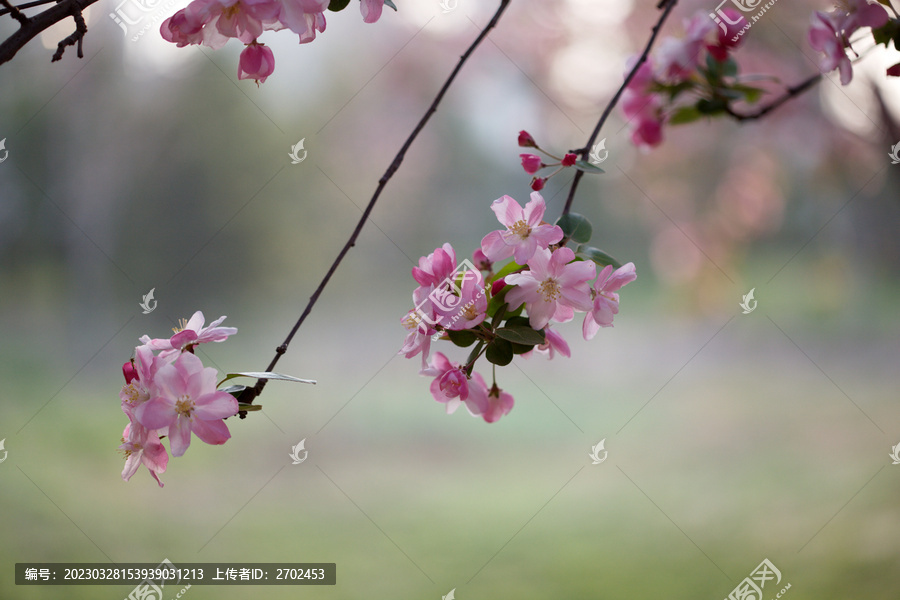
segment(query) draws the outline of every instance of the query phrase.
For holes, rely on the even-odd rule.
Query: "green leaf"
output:
[[[392,0],[384,0],[384,4],[389,7],[396,11],[398,10],[396,6],[393,2]]]
[[[601,174],[606,172],[599,167],[589,162],[582,160],[578,160],[574,165],[575,168],[588,174]]]
[[[252,404],[238,403],[239,411],[257,411],[262,409],[262,406],[257,404]]]
[[[562,216],[557,223],[563,231],[566,237],[578,243],[585,243],[590,241],[592,233],[592,226],[586,217],[576,213],[569,213]]]
[[[497,310],[491,322],[492,328],[496,329],[500,324],[506,316],[506,312],[508,308],[508,304],[504,302]]]
[[[341,11],[349,5],[350,0],[331,0],[328,7],[328,10],[335,12]]]
[[[577,247],[576,256],[592,261],[603,268],[608,265],[612,265],[616,270],[622,266],[619,261],[607,253],[595,247],[586,246],[581,246]]]
[[[729,77],[736,77],[738,73],[738,65],[734,58],[729,56],[722,64],[721,62],[723,75]]]
[[[725,101],[719,98],[712,100],[702,99],[697,102],[696,107],[698,111],[705,115],[714,115],[723,112],[727,105]]]
[[[523,354],[530,351],[534,349],[534,345],[529,345],[513,343],[511,341],[511,347],[514,354]]]
[[[490,281],[492,283],[506,276],[523,268],[523,266],[511,261],[495,274]]]
[[[505,326],[521,326],[530,327],[530,320],[526,317],[517,316],[508,318]]]
[[[704,116],[695,106],[682,106],[673,112],[668,121],[669,124],[674,125],[685,124],[693,122]]]
[[[509,285],[505,285],[501,291],[490,299],[488,303],[487,312],[486,310],[487,317],[492,317],[497,313],[498,309],[506,304],[505,298],[506,294],[513,286]]]
[[[757,103],[765,91],[763,89],[742,84],[737,84],[730,88],[743,94],[744,100],[748,103]]]
[[[477,358],[481,352],[484,347],[485,343],[481,340],[470,353],[464,365],[467,365],[474,362]],[[468,375],[471,375],[471,368],[467,372]]]
[[[529,326],[514,325],[510,326],[508,326],[497,329],[495,333],[499,337],[511,342],[518,344],[529,345],[536,345],[545,343],[546,339],[544,333],[535,330]]]
[[[511,363],[514,355],[511,343],[504,339],[497,337],[487,347],[485,356],[489,362],[499,366],[505,366]]]
[[[316,384],[315,380],[302,379],[291,376],[281,374],[272,372],[241,372],[237,373],[230,373],[226,375],[226,377],[217,384],[217,388],[224,382],[237,377],[250,377],[260,379],[289,381],[303,383]]]
[[[220,390],[219,391],[234,395],[240,394],[242,392],[247,388],[247,386],[239,385],[232,385],[227,387]]]
[[[470,346],[476,342],[478,338],[471,330],[447,330],[446,332],[451,342],[460,347],[466,347]]]

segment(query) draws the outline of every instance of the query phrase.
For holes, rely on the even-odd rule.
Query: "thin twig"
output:
[[[80,15],[87,7],[93,4],[99,0],[62,0],[55,5],[27,19],[27,24],[22,24],[21,27],[0,44],[0,64],[10,61],[17,53],[23,47],[30,41],[41,33],[57,23],[76,14]],[[76,18],[76,33],[69,37],[80,43],[80,38],[72,38],[78,34],[78,18]]]
[[[788,87],[785,93],[771,103],[751,113],[739,113],[727,106],[724,111],[739,122],[748,121],[758,119],[766,115],[776,109],[789,100],[803,93],[816,84],[822,79],[823,74],[817,74],[810,77],[797,85]]]
[[[76,28],[74,32],[58,43],[58,47],[50,62],[55,62],[61,59],[66,47],[77,43],[77,54],[78,58],[83,58],[83,49],[82,47],[84,35],[88,32],[82,13],[77,11],[73,11],[72,16],[76,24]]]
[[[662,0],[657,7],[664,9],[652,31],[650,37],[642,53],[620,87],[607,105],[584,147],[575,152],[580,154],[582,161],[586,158],[600,131],[625,90],[640,68],[645,63],[654,44],[659,32],[669,15],[676,5],[678,0]],[[565,215],[569,213],[573,202],[576,191],[581,179],[584,175],[583,171],[577,170],[574,176],[562,214]]]
[[[0,16],[10,13],[13,18],[20,23],[23,27],[28,25],[29,19],[20,11],[20,7],[13,5],[7,0],[0,0],[0,3],[6,8],[0,12]]]
[[[405,142],[380,180],[376,189],[351,235],[311,297],[303,312],[282,344],[276,348],[276,354],[265,371],[271,371],[281,357],[318,300],[321,294],[349,250],[354,246],[357,239],[384,188],[400,166],[409,148],[430,119],[463,66],[474,51],[496,25],[511,0],[501,0],[498,8],[493,17],[463,54],[420,121]],[[244,391],[239,397],[241,402],[252,403],[253,399],[260,394],[267,380],[261,378],[255,386]]]

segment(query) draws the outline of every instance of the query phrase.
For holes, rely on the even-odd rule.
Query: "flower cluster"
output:
[[[622,94],[622,108],[627,119],[632,122],[632,140],[637,147],[653,147],[663,142],[663,125],[683,123],[724,112],[730,101],[739,99],[754,103],[762,91],[742,84],[737,79],[738,67],[731,54],[743,41],[739,25],[744,18],[735,9],[727,8],[722,11],[727,19],[719,21],[719,26],[704,12],[699,12],[684,23],[686,33],[683,38],[668,37],[662,40],[656,52],[641,65]],[[691,97],[690,105],[675,106],[677,99],[685,95]],[[637,58],[633,57],[627,72],[631,71]]]
[[[847,85],[852,79],[853,73],[850,59],[847,55],[847,49],[852,50],[850,38],[859,28],[870,27],[874,30],[886,26],[889,21],[889,15],[881,5],[869,3],[865,0],[840,0],[837,9],[827,13],[818,11],[813,14],[811,26],[807,36],[811,47],[824,55],[820,62],[820,67],[825,73],[838,69],[842,85]],[[888,70],[888,75],[899,75],[900,63]]]
[[[447,243],[421,259],[411,274],[419,285],[413,292],[414,307],[400,320],[409,332],[400,352],[409,359],[421,354],[421,374],[433,378],[430,390],[435,401],[445,404],[449,414],[464,403],[471,414],[493,423],[512,409],[515,400],[494,381],[491,386],[472,368],[481,356],[496,367],[510,364],[516,354],[529,358],[536,350],[552,359],[556,353],[570,357],[569,346],[551,324],[572,321],[577,311],[585,313],[582,328],[584,339],[592,339],[601,327],[611,327],[619,304],[618,290],[636,278],[634,264],[620,265],[601,250],[584,245],[590,240],[591,226],[584,217],[569,212],[555,226],[543,221],[547,205],[536,190],[524,208],[508,195],[495,200],[490,206],[504,229],[489,232],[471,258],[457,265],[455,250]],[[429,361],[432,341],[447,340],[460,347],[475,346],[464,363],[451,362],[442,352],[435,352]],[[511,262],[495,271],[495,263],[512,258]],[[580,243],[575,250],[564,245],[569,241]],[[598,277],[597,265],[604,266]]]
[[[193,0],[187,7],[178,11],[162,23],[160,31],[163,38],[182,47],[189,45],[205,45],[214,49],[221,48],[231,38],[237,38],[247,46],[240,55],[238,79],[253,79],[259,84],[274,72],[274,55],[270,48],[257,41],[263,31],[288,29],[298,35],[301,44],[313,41],[318,32],[324,32],[326,27],[325,10],[337,11],[346,7],[350,1],[326,0]],[[380,18],[384,5],[394,6],[390,0],[360,0],[360,8],[365,23],[374,23]]]
[[[215,368],[205,367],[193,351],[197,345],[209,342],[220,342],[237,332],[237,328],[221,327],[224,316],[204,327],[205,320],[202,312],[198,311],[169,338],[152,339],[145,335],[139,339],[143,344],[135,348],[134,358],[122,366],[126,383],[120,393],[121,407],[129,419],[120,448],[127,456],[122,478],[127,482],[143,463],[162,487],[159,475],[166,471],[169,455],[160,440],[168,436],[172,454],[177,457],[183,455],[191,443],[192,433],[207,444],[224,444],[231,436],[223,420],[238,413],[240,407],[234,396],[217,388],[218,373]]]

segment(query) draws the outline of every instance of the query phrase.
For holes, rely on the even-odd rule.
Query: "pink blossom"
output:
[[[511,394],[502,390],[495,384],[488,390],[487,399],[488,407],[482,414],[483,419],[489,423],[495,422],[510,412],[514,404],[514,399]]]
[[[422,375],[435,377],[429,389],[434,399],[438,402],[446,404],[447,413],[452,414],[464,401],[470,413],[474,415],[480,415],[488,408],[486,395],[482,397],[478,392],[477,379],[475,385],[471,386],[460,364],[450,362],[444,354],[436,352],[429,367],[421,371]],[[474,389],[475,395],[469,392]],[[483,387],[483,381],[478,377]]]
[[[122,475],[123,480],[128,481],[142,464],[146,466],[160,487],[165,486],[158,476],[166,471],[169,456],[164,447],[161,443],[157,431],[148,430],[137,423],[131,422],[125,428],[123,434],[123,442],[118,448],[125,452],[126,460]]]
[[[426,368],[432,336],[436,333],[434,327],[439,321],[429,297],[433,287],[418,287],[413,293],[414,309],[409,311],[400,321],[409,332],[399,353],[410,359],[421,352],[422,358],[422,369]]]
[[[831,13],[833,19],[837,29],[844,32],[844,36],[847,40],[858,29],[864,27],[879,28],[885,25],[889,20],[889,16],[884,7],[878,4],[871,4],[866,0],[838,0],[839,7]]]
[[[507,292],[506,299],[511,309],[515,309],[524,302],[528,313],[531,326],[537,330],[543,329],[551,319],[561,322],[571,320],[574,316],[574,309],[586,311],[591,309],[590,287],[588,281],[596,276],[596,265],[589,261],[574,261],[575,257],[574,253],[570,248],[562,247],[552,253],[547,249],[539,248],[528,262],[529,270],[506,276],[506,282],[514,287]]]
[[[190,444],[192,432],[203,441],[209,444],[224,444],[230,437],[230,432],[222,419],[238,413],[238,401],[230,394],[216,390],[217,371],[213,368],[204,368],[200,358],[190,353],[181,353],[173,363],[161,366],[156,374],[154,396],[136,408],[135,414],[136,420],[147,429],[159,429],[167,426],[173,456],[182,456]]]
[[[422,286],[438,286],[444,283],[456,270],[457,266],[455,252],[450,243],[445,243],[442,247],[437,249],[426,257],[420,257],[418,267],[413,267],[412,272],[413,278]]]
[[[591,310],[586,314],[583,324],[583,335],[586,340],[592,339],[601,327],[609,327],[613,326],[614,315],[618,313],[619,296],[616,292],[622,287],[636,279],[635,266],[630,262],[614,271],[612,265],[607,265],[600,273],[592,288],[593,301]]]
[[[530,359],[534,352],[547,355],[548,360],[552,360],[557,352],[563,356],[567,357],[571,357],[570,349],[564,338],[554,329],[548,324],[544,329],[545,339],[545,343],[538,345],[532,350],[522,354],[523,358]]]
[[[518,145],[521,147],[538,147],[533,137],[525,130],[521,130],[518,135]]]
[[[491,272],[493,264],[487,257],[480,248],[480,247],[473,252],[472,259],[476,267],[483,271]]]
[[[196,311],[187,322],[182,322],[182,326],[170,339],[151,339],[145,335],[141,337],[140,341],[154,351],[161,351],[158,358],[171,358],[181,352],[190,351],[195,346],[202,343],[226,341],[227,337],[236,333],[238,329],[231,327],[219,327],[227,316],[222,316],[204,328],[205,317],[201,311]]]
[[[274,55],[271,49],[267,46],[254,41],[246,46],[240,55],[238,71],[238,80],[254,79],[257,84],[262,83],[274,72]]]
[[[829,72],[839,68],[842,85],[847,85],[852,79],[852,65],[846,54],[843,39],[829,16],[823,12],[817,11],[813,14],[812,22],[808,35],[808,40],[811,47],[825,55],[820,61],[820,68],[825,72]]]
[[[384,5],[384,0],[361,0],[360,5],[362,15],[365,23],[373,23],[378,21],[382,13]]]
[[[525,171],[529,174],[534,174],[544,166],[540,156],[533,154],[520,154],[522,165]]]
[[[655,54],[655,59],[658,78],[672,83],[678,83],[689,79],[696,71],[701,59],[704,39],[715,27],[714,23],[705,12],[699,12],[690,20],[685,22],[686,34],[683,38],[668,37],[661,41]]]
[[[636,128],[632,131],[632,141],[636,146],[645,148],[658,146],[663,141],[662,128],[663,123],[661,119],[648,118],[642,118],[638,120]]]
[[[153,388],[155,375],[158,370],[166,361],[155,356],[148,346],[140,346],[135,349],[135,358],[123,367],[126,372],[126,384],[120,392],[121,407],[130,420],[134,421],[134,412],[137,407],[150,399]]]
[[[646,61],[639,67],[631,81],[622,94],[622,108],[626,118],[635,122],[632,134],[632,142],[639,147],[651,147],[660,144],[662,140],[662,127],[664,119],[662,112],[664,104],[662,98],[651,89],[654,82],[652,65]]]
[[[467,270],[463,272],[462,282],[459,286],[459,296],[443,294],[441,302],[434,302],[436,314],[441,316],[441,324],[444,328],[454,330],[461,330],[473,328],[485,320],[488,303],[484,281],[479,271]]]
[[[722,62],[728,58],[728,52],[732,49],[740,45],[743,41],[743,36],[738,36],[738,32],[742,30],[746,21],[738,11],[730,7],[721,10],[725,17],[724,22],[720,20],[720,27],[717,31],[717,40],[716,44],[707,44],[707,50],[717,61]]]
[[[324,32],[326,28],[326,23],[324,12],[329,4],[328,0],[281,0],[281,9],[278,16],[278,21],[293,32],[300,36],[300,43],[307,43],[314,40],[317,32]]]
[[[534,191],[524,209],[511,196],[505,195],[493,202],[491,207],[501,224],[507,227],[506,231],[501,230],[493,231],[484,237],[481,244],[482,251],[489,259],[495,262],[513,256],[518,264],[524,265],[540,247],[545,249],[550,245],[559,242],[563,236],[562,228],[542,222],[546,207],[543,197]]]

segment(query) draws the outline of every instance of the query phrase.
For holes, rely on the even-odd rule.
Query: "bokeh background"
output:
[[[896,598],[900,580],[900,470],[888,455],[900,439],[898,402],[899,170],[886,155],[899,136],[900,90],[882,75],[898,54],[862,45],[853,83],[843,89],[832,77],[759,123],[705,122],[667,130],[665,145],[646,154],[635,150],[619,110],[601,134],[610,153],[605,175],[585,178],[573,208],[594,221],[594,244],[637,267],[638,280],[624,289],[615,327],[584,343],[578,321],[559,328],[573,348],[572,359],[518,359],[498,375],[517,401],[511,414],[490,425],[461,411],[449,417],[431,397],[417,361],[397,357],[414,282],[408,272],[418,257],[449,241],[464,258],[497,223],[488,205],[503,193],[525,202],[530,178],[519,167],[516,133],[526,128],[548,149],[581,147],[656,17],[655,3],[620,0],[517,0],[467,66],[387,188],[358,241],[279,365],[279,371],[319,380],[315,387],[271,382],[261,399],[264,411],[228,423],[234,437],[222,447],[194,442],[184,457],[171,460],[161,490],[143,469],[128,483],[121,481],[121,369],[142,334],[158,337],[197,309],[240,330],[229,342],[202,348],[204,361],[222,371],[263,370],[350,232],[382,173],[458,58],[497,6],[464,0],[446,13],[436,0],[402,0],[375,25],[364,25],[355,7],[329,17],[327,32],[302,47],[288,31],[262,36],[276,53],[276,72],[263,86],[237,79],[238,42],[223,49],[175,48],[158,37],[158,22],[182,5],[159,3],[143,13],[110,0],[91,7],[83,61],[69,49],[61,63],[50,64],[52,50],[71,25],[45,33],[0,70],[0,134],[10,155],[0,167],[0,426],[8,456],[0,466],[0,598],[125,598],[132,586],[15,587],[15,562],[336,562],[337,585],[329,587],[191,587],[184,598],[439,598],[455,588],[456,598],[723,598],[766,557],[783,573],[779,586],[766,586],[766,600],[789,583],[788,599]],[[828,3],[781,0],[750,31],[737,56],[746,73],[770,74],[770,89],[802,80],[818,68],[805,38],[811,12]],[[711,2],[683,1],[663,35],[681,35],[683,17],[716,8]],[[559,216],[570,173],[547,184],[548,219]],[[108,15],[118,9],[142,17],[126,34]],[[295,466],[287,454],[303,438],[310,457]],[[145,316],[137,304],[152,287],[159,307]],[[759,307],[745,316],[737,304],[752,287]],[[302,138],[309,156],[293,166],[287,153]],[[587,454],[602,439],[610,455],[596,466]],[[16,28],[7,16],[0,24],[4,38]],[[459,361],[465,350],[442,349]]]

